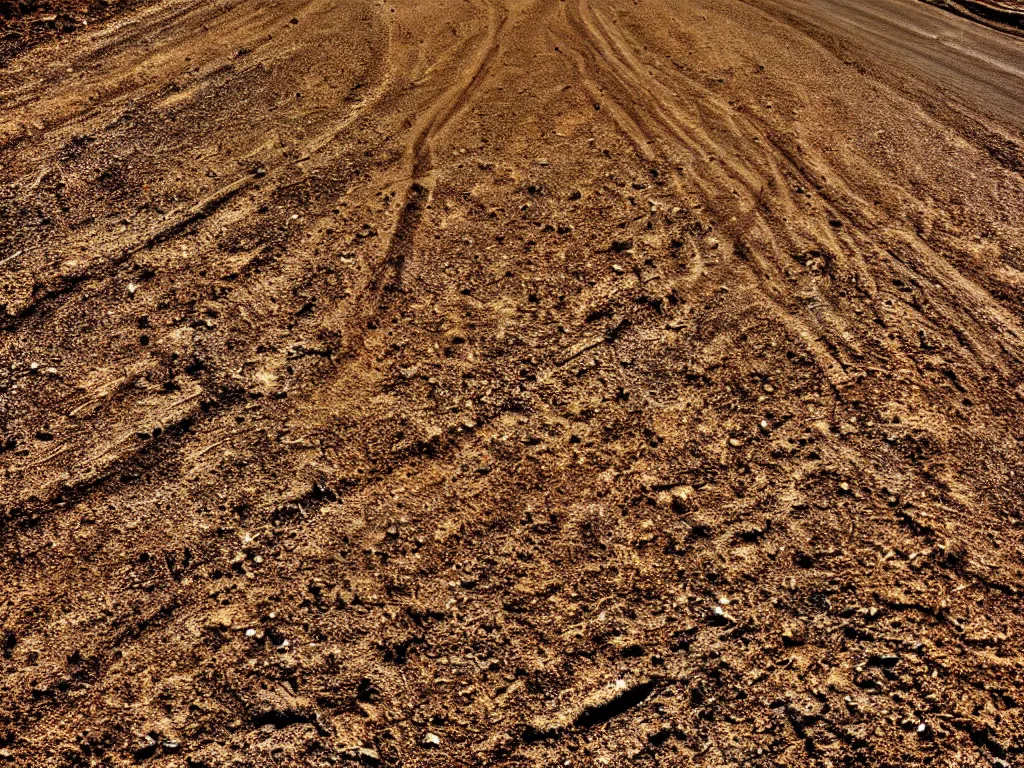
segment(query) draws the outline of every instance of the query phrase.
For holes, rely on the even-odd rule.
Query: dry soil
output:
[[[0,760],[16,766],[625,766],[1016,766],[1024,757],[1024,41],[923,3],[897,0],[161,0],[42,41],[13,38],[0,83]]]

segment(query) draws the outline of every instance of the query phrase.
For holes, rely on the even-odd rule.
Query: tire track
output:
[[[783,281],[777,266],[785,260],[784,253],[796,250],[810,243],[851,261],[860,275],[871,275],[873,269],[860,252],[884,253],[892,247],[887,241],[881,241],[858,225],[861,221],[874,223],[870,202],[853,192],[838,173],[827,174],[839,191],[832,195],[794,154],[786,150],[778,137],[765,133],[754,122],[731,110],[706,89],[687,81],[694,89],[694,102],[712,114],[701,122],[708,125],[724,122],[729,134],[738,137],[745,135],[756,136],[771,152],[753,151],[767,165],[770,176],[766,179],[739,156],[741,173],[735,178],[743,184],[753,199],[747,216],[754,220],[745,227],[750,232],[756,225],[774,239],[776,258],[759,262],[774,283]],[[934,300],[950,307],[943,314],[949,321],[982,313],[988,316],[988,323],[977,327],[978,336],[983,337],[993,328],[1009,328],[1016,339],[1022,338],[1019,322],[986,291],[962,274],[922,241],[923,251],[915,247],[916,275],[924,283],[955,284],[960,290],[946,294],[935,293]],[[622,59],[627,61],[638,84],[649,83],[652,104],[669,114],[669,127],[677,140],[684,141],[692,134],[699,140],[689,148],[694,152],[714,152],[718,146],[711,133],[691,125],[681,115],[673,115],[673,100],[654,78],[645,78],[641,65],[630,52],[637,47],[628,43],[615,25],[610,25],[593,12],[593,23]],[[844,224],[845,236],[823,230],[794,233],[792,225],[780,228],[768,219],[769,210],[760,211],[764,189],[771,191],[773,204],[785,206],[776,219],[800,221],[804,216],[787,190],[783,170],[788,171],[812,189],[816,198]],[[1007,374],[1006,366],[1000,364],[998,346],[989,343],[987,356],[978,362],[996,366],[1003,375]],[[842,338],[847,330],[842,324],[842,310],[831,304],[834,338]],[[929,276],[933,264],[939,264],[944,279],[936,281]],[[906,239],[905,233],[897,233],[899,243]],[[736,166],[731,165],[723,170],[731,174]],[[697,173],[698,181],[707,174]],[[583,6],[589,9],[586,0],[581,0]]]
[[[834,199],[776,137],[719,102],[716,96],[687,79],[698,121],[694,121],[673,105],[680,100],[646,72],[632,52],[633,48],[616,26],[609,24],[584,0],[567,5],[568,21],[585,49],[586,78],[602,72],[611,87],[621,129],[648,159],[656,146],[667,161],[676,160],[674,148],[683,148],[689,173],[685,181],[696,189],[732,241],[733,249],[754,276],[760,295],[771,304],[792,335],[808,348],[824,372],[838,384],[848,380],[846,373],[865,352],[858,340],[871,342],[876,348],[874,355],[880,361],[908,354],[899,342],[862,326],[855,331],[846,319],[851,315],[816,290],[819,310],[810,313],[794,306],[783,268],[794,254],[813,249],[840,257],[861,283],[873,284],[878,266],[869,264],[862,254],[885,254],[889,247],[858,225],[858,221],[874,222],[870,206],[839,180],[843,199]],[[993,327],[1007,330],[1014,340],[1022,339],[1018,321],[990,295],[929,249],[914,260],[921,264],[943,262],[944,278],[955,272],[960,290],[946,294],[932,290],[931,297],[947,319],[969,317],[985,354],[973,356],[975,365],[996,369],[1005,379],[1011,376],[1006,356],[996,341],[980,342]],[[843,229],[839,231],[777,222],[802,222],[806,217],[788,191],[786,173],[803,182]],[[636,94],[644,94],[644,110],[632,106]],[[739,188],[738,200],[723,191]],[[723,159],[721,163],[703,161],[705,157]],[[754,156],[764,168],[751,164]],[[744,137],[757,137],[758,145]],[[601,91],[596,82],[589,90]],[[677,188],[684,181],[676,176]]]
[[[226,13],[224,7],[199,4],[191,1],[180,7],[147,9],[134,18],[107,26],[95,39],[96,45],[72,60],[72,70],[82,73],[74,91],[75,98],[84,90],[97,90],[103,94],[82,104],[62,97],[61,89],[67,76],[66,68],[43,72],[8,90],[0,92],[0,103],[7,102],[9,108],[23,110],[35,104],[49,105],[58,114],[32,115],[31,120],[44,116],[47,135],[56,131],[90,133],[90,121],[107,121],[119,110],[135,108],[140,102],[156,101],[172,78],[182,79],[191,75],[199,82],[224,84],[229,78],[260,65],[260,58],[241,68],[234,59],[229,64],[211,51],[203,51],[209,57],[198,68],[184,74],[181,65],[189,61],[185,56],[199,31],[207,33],[207,40],[247,40],[247,49],[265,45],[268,39],[264,34],[277,21],[277,16],[256,8],[243,15],[242,10]],[[0,151],[13,149],[29,136],[0,130]],[[170,29],[176,32],[153,47],[153,37]],[[314,0],[306,0],[292,9],[296,14],[307,10]],[[143,77],[140,72],[158,71],[160,75]],[[73,111],[65,112],[67,103],[73,105]],[[110,68],[110,61],[117,61],[118,67]]]
[[[622,53],[623,44],[612,40],[591,13],[586,0],[566,4],[567,19],[583,50],[588,67],[580,72],[586,81],[592,81],[589,91],[601,93],[601,86],[594,80],[595,72],[604,72],[613,93],[619,127],[648,160],[661,159],[672,168],[673,181],[678,191],[686,183],[696,185],[708,208],[718,214],[718,220],[737,222],[731,237],[733,249],[756,279],[760,294],[773,308],[792,336],[808,349],[820,368],[837,388],[848,382],[846,371],[849,363],[841,361],[817,338],[821,335],[786,306],[785,298],[772,283],[782,283],[781,277],[747,243],[748,234],[758,222],[764,183],[760,184],[758,192],[751,195],[750,188],[758,188],[758,176],[743,163],[737,167],[720,171],[701,161],[699,170],[684,178],[677,169],[676,159],[666,147],[682,146],[691,160],[721,153],[723,149],[710,140],[700,142],[665,111],[665,99],[651,92],[650,79],[637,73],[638,66]],[[735,205],[723,206],[720,190],[731,182],[738,183],[747,193],[747,209],[738,211]],[[633,106],[637,94],[644,94],[646,109]],[[777,186],[780,176],[776,170],[770,182]],[[775,235],[763,232],[774,245]]]
[[[401,291],[405,264],[413,253],[415,236],[432,194],[431,177],[433,173],[432,142],[465,107],[486,77],[493,62],[500,49],[500,37],[507,19],[507,10],[502,6],[489,1],[486,7],[487,27],[475,58],[463,77],[417,122],[405,153],[403,178],[408,179],[392,233],[380,262],[369,276],[361,305],[363,310],[356,315],[352,340],[347,346],[351,352],[360,346],[367,327],[392,308],[388,297]]]
[[[164,221],[144,234],[126,243],[115,241],[107,254],[96,256],[92,262],[100,267],[69,278],[59,278],[49,287],[43,286],[32,301],[9,318],[1,318],[0,331],[17,332],[24,321],[54,307],[54,301],[71,299],[70,291],[83,285],[112,277],[134,255],[170,241],[190,231],[193,226],[205,220],[211,220],[234,199],[260,181],[271,181],[269,196],[278,188],[272,182],[293,166],[293,161],[285,157],[272,161],[270,153],[264,150],[246,157],[243,165],[257,170],[241,173],[210,191],[200,199],[167,215]],[[377,73],[377,83],[370,94],[341,118],[302,142],[296,148],[301,156],[315,157],[336,141],[366,113],[373,110],[391,91],[395,79],[390,52],[393,41],[393,27],[388,15],[381,13],[385,28],[381,71]],[[258,208],[258,202],[254,202],[248,208]]]
[[[63,305],[75,301],[84,287],[115,278],[123,266],[136,254],[165,244],[192,231],[203,221],[216,225],[217,215],[229,208],[229,204],[258,180],[270,179],[267,197],[275,194],[280,187],[275,178],[287,171],[290,161],[281,160],[257,174],[247,173],[226,183],[191,205],[169,215],[164,223],[126,244],[115,242],[110,255],[96,257],[85,272],[69,278],[60,278],[54,285],[40,290],[36,299],[1,326],[0,330],[11,332],[8,343],[13,344],[32,327],[41,334]],[[55,498],[74,499],[72,506],[91,495],[94,489],[105,488],[123,472],[144,462],[143,457],[153,455],[168,457],[181,454],[190,442],[203,433],[202,427],[214,417],[245,403],[244,399],[228,397],[215,408],[201,408],[195,403],[182,415],[175,414],[171,422],[188,424],[173,440],[173,449],[160,448],[154,443],[139,444],[133,437],[111,442],[103,452],[84,463],[93,465],[91,471],[74,473],[66,482],[56,478],[48,486],[40,501],[12,511],[9,520],[0,520],[0,528],[15,520],[35,517],[37,513],[51,508]],[[390,92],[394,73],[392,57],[382,57],[381,72],[371,94],[339,121],[306,139],[301,146],[303,153],[312,156],[325,149]],[[116,431],[123,426],[123,414],[136,404],[136,399],[120,397],[117,411],[106,414],[106,424]],[[50,464],[73,450],[77,442],[72,435],[64,447],[23,468],[28,469]],[[386,24],[385,49],[390,50],[393,32],[390,16],[380,14]],[[245,271],[246,283],[256,281],[262,269]],[[204,391],[219,392],[214,384],[201,387]],[[258,207],[258,201],[242,207],[247,211]],[[83,432],[78,437],[88,442],[89,435]],[[259,260],[259,267],[275,262]],[[129,423],[127,435],[134,435]],[[97,460],[106,457],[100,465]]]
[[[369,290],[379,300],[380,293],[391,293],[399,287],[401,268],[413,247],[413,236],[430,193],[425,186],[432,172],[431,139],[463,110],[473,91],[486,76],[488,67],[498,52],[498,37],[507,17],[504,8],[487,5],[488,24],[483,43],[469,74],[421,119],[406,152],[407,174],[410,178],[405,200],[383,262],[371,278]],[[62,297],[67,298],[84,283],[111,277],[134,254],[165,243],[186,232],[196,223],[212,217],[258,178],[276,175],[287,163],[283,162],[258,176],[247,174],[224,185],[123,249],[118,257],[107,260],[104,269],[75,280],[73,285],[47,291],[35,302],[20,313],[17,319],[24,320],[38,314],[39,309]],[[385,56],[385,74],[374,93],[346,118],[311,138],[303,144],[304,151],[311,155],[324,149],[365,113],[374,109],[390,94],[394,72],[390,56]],[[117,476],[119,468],[130,465],[143,451],[139,448],[111,459],[103,471],[78,480],[57,493],[74,498],[76,504]],[[189,426],[175,441],[174,454],[180,455],[191,438],[203,432],[197,428],[213,414],[196,408],[187,418]],[[41,511],[53,502],[51,497],[32,507]],[[393,28],[388,24],[388,49],[391,44]],[[245,401],[239,401],[221,405],[229,408]],[[32,514],[31,509],[18,517]]]

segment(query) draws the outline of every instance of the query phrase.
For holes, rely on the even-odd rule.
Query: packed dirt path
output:
[[[353,0],[166,0],[17,55],[0,74],[0,762],[21,766],[634,765],[1011,766],[1024,759],[1024,419],[1024,87],[1024,41],[909,0],[406,0],[395,4]]]
[[[969,117],[978,119],[983,115],[992,115],[1015,131],[1019,140],[1024,125],[1024,39],[1002,33],[920,2],[899,0],[759,0],[765,9],[782,14],[800,28],[840,46],[853,58],[869,61],[893,75],[901,74],[903,87],[914,88],[939,100],[952,99],[964,103]]]

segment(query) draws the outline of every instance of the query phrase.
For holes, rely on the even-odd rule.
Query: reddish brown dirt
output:
[[[987,60],[1004,78],[946,81],[953,54],[914,66],[782,3],[690,0],[413,0],[395,4],[347,0],[168,0],[14,56],[0,82],[0,760],[16,766],[628,765],[653,766],[1011,766],[1024,751],[1024,419],[1024,183],[1013,81],[1015,43],[992,37]]]

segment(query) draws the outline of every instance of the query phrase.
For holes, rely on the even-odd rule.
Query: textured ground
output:
[[[1024,35],[1024,0],[923,0],[946,10],[1013,35]]]
[[[401,0],[163,0],[13,55],[0,72],[0,759],[16,766],[626,765],[653,766],[1012,766],[1024,760],[1024,41],[921,3],[892,0]]]

